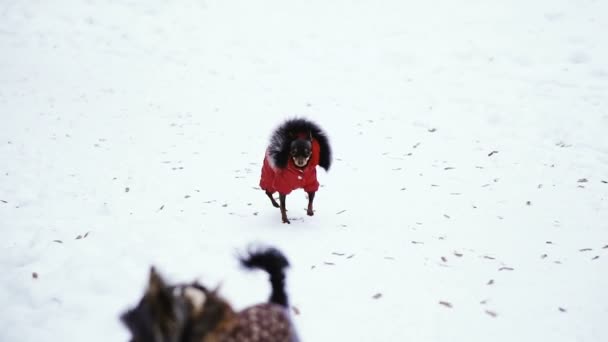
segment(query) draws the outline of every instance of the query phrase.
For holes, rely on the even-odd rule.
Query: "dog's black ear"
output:
[[[125,312],[120,316],[120,321],[126,326],[129,328],[131,327],[132,321],[133,311],[131,310],[129,310]]]
[[[162,278],[153,266],[150,269],[149,279],[148,286],[146,291],[146,295],[151,297],[155,297],[162,293],[166,287],[164,282]]]
[[[174,314],[172,308],[174,300],[170,289],[154,267],[151,267],[148,286],[143,300],[148,304],[159,317],[163,317],[162,320],[173,319]]]

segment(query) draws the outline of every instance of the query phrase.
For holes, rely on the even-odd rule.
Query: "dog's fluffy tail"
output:
[[[288,307],[288,298],[285,289],[285,270],[289,265],[289,263],[285,256],[277,249],[268,247],[254,249],[250,248],[246,255],[239,257],[241,264],[248,269],[261,269],[265,271],[269,274],[272,291],[269,302],[281,305],[281,306]]]

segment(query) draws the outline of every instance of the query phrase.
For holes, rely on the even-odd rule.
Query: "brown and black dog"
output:
[[[131,342],[294,342],[298,340],[288,312],[288,299],[285,290],[285,278],[284,269],[290,265],[281,252],[272,248],[265,249],[250,250],[248,254],[240,259],[242,265],[250,269],[262,269],[270,275],[272,293],[268,302],[252,306],[238,312],[233,309],[229,303],[214,290],[209,290],[197,282],[183,285],[168,286],[153,267],[150,271],[149,282],[145,293],[135,308],[129,310],[120,317],[131,333]]]
[[[286,213],[286,196],[294,190],[302,188],[308,195],[309,204],[306,213],[310,216],[314,215],[313,202],[316,192],[319,187],[316,174],[317,165],[328,171],[332,161],[332,153],[329,139],[323,130],[314,122],[300,118],[287,120],[272,133],[269,145],[266,152],[261,173],[260,186],[265,192],[274,207],[280,208],[283,223],[290,223]],[[280,205],[272,196],[275,192],[279,193]]]

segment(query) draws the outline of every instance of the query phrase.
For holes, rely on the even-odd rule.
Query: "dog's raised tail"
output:
[[[285,289],[285,270],[289,265],[289,263],[285,256],[277,249],[269,247],[265,247],[261,248],[250,248],[245,256],[240,256],[239,259],[242,265],[249,269],[261,269],[269,273],[272,290],[269,302],[288,307],[288,298]]]

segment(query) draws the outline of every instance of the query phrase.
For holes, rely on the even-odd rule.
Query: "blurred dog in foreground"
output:
[[[151,267],[149,281],[145,293],[137,305],[122,315],[121,319],[131,333],[130,342],[297,342],[296,334],[290,319],[288,309],[288,299],[285,289],[285,270],[290,264],[280,251],[272,248],[265,249],[250,250],[246,255],[239,258],[242,265],[249,269],[262,269],[269,274],[272,291],[269,301],[249,307],[239,312],[235,311],[227,301],[219,295],[217,290],[210,290],[197,282],[180,285],[167,285],[155,269]]]
[[[317,165],[328,171],[331,165],[331,149],[327,135],[316,123],[303,119],[290,119],[278,127],[271,135],[271,140],[266,152],[261,172],[260,187],[266,194],[274,207],[280,208],[283,223],[290,223],[286,213],[286,196],[296,189],[303,188],[308,195],[307,215],[314,216],[313,201],[320,184],[317,179],[316,170]],[[275,192],[279,193],[280,205],[272,196]]]

